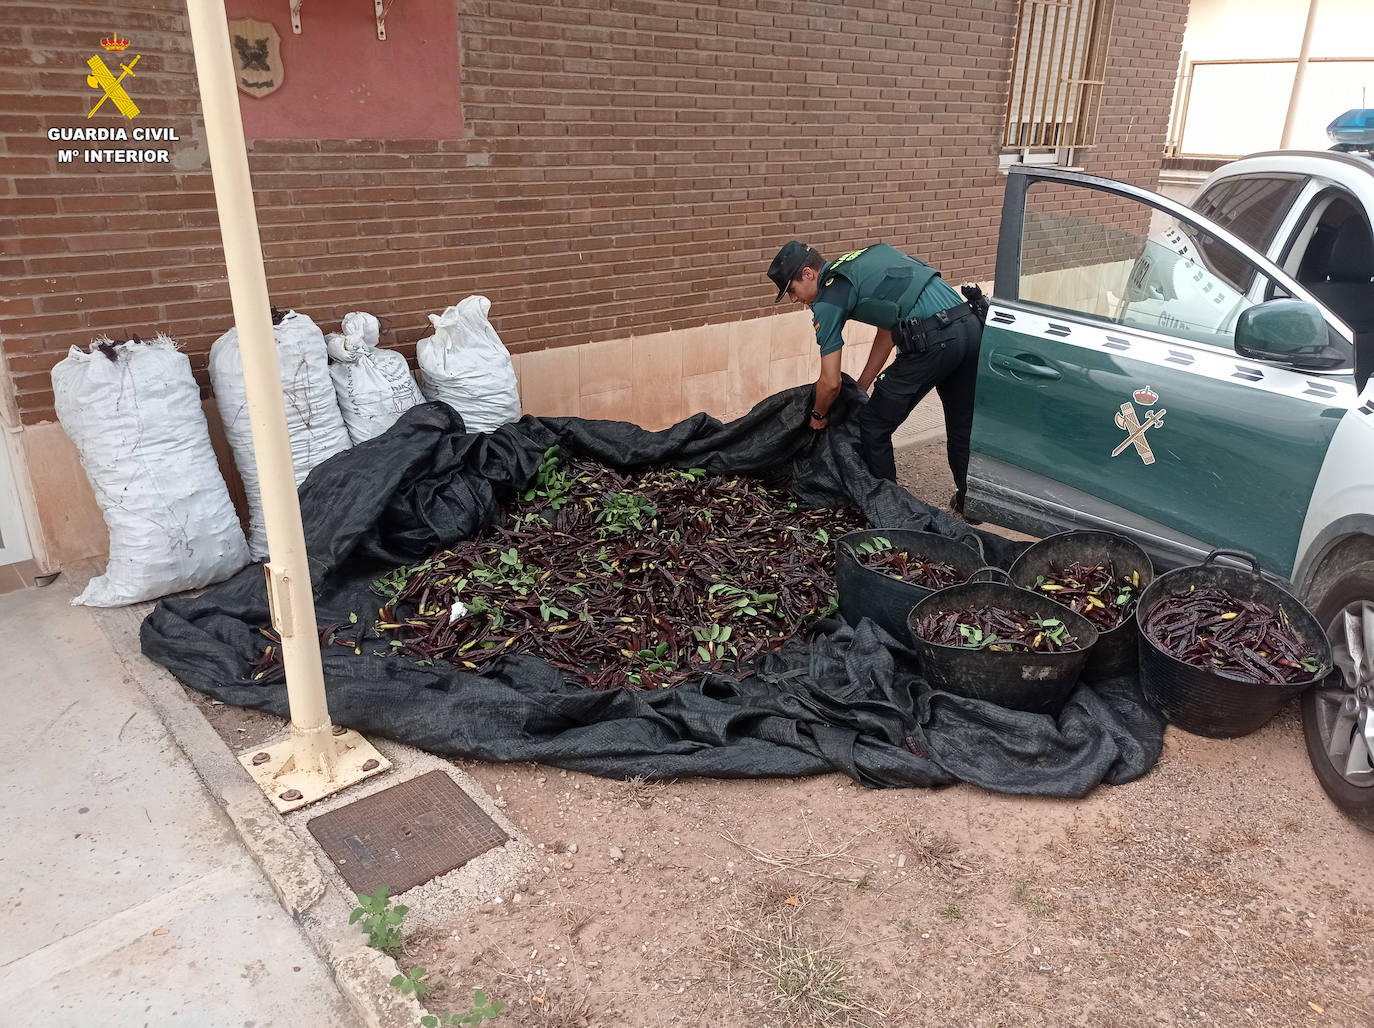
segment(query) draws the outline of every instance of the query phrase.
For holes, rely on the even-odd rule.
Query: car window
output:
[[[1206,189],[1191,205],[1194,210],[1217,225],[1228,230],[1262,253],[1267,253],[1281,222],[1300,191],[1302,179],[1296,176],[1245,176],[1221,181]],[[1192,242],[1197,258],[1215,274],[1241,292],[1247,291],[1254,280],[1254,269],[1242,256],[1200,228],[1185,222],[1176,222],[1177,229]]]
[[[1233,348],[1235,319],[1252,302],[1227,278],[1217,273],[1172,230],[1150,235],[1151,220],[1160,212],[1146,203],[1075,183],[1036,181],[1027,189],[1018,298],[1029,302],[1198,342]],[[1248,258],[1217,238],[1208,245],[1234,269],[1243,269],[1247,279],[1262,273]]]
[[[1301,224],[1283,257],[1284,268],[1292,268],[1295,279],[1303,284],[1320,283],[1332,278],[1340,280],[1346,277],[1347,270],[1340,258],[1349,257],[1350,253],[1338,252],[1336,263],[1332,262],[1333,250],[1337,237],[1349,232],[1353,223],[1367,225],[1361,205],[1353,196],[1338,188],[1329,188],[1320,193],[1308,207]]]

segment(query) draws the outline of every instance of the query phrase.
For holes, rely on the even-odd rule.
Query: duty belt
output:
[[[965,302],[922,319],[910,319],[897,323],[890,332],[894,342],[900,352],[919,356],[925,353],[931,346],[930,336],[939,331],[948,327],[964,317],[974,316],[974,312],[969,303]]]

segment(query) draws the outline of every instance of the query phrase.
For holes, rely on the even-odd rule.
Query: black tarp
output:
[[[1059,717],[1028,714],[926,688],[910,653],[866,619],[855,630],[836,621],[762,659],[751,677],[706,676],[668,691],[588,691],[539,658],[502,658],[477,675],[440,661],[427,667],[391,653],[384,644],[323,650],[330,716],[339,724],[450,757],[537,762],[609,777],[645,778],[794,776],[839,771],[870,787],[931,786],[965,780],[1001,792],[1080,797],[1100,782],[1127,782],[1152,768],[1161,750],[1163,723],[1131,677],[1077,688]],[[659,462],[721,474],[783,475],[806,506],[857,505],[873,526],[931,531],[981,544],[991,564],[1008,565],[1022,545],[969,527],[891,483],[873,479],[858,455],[851,414],[865,395],[847,378],[831,428],[815,434],[805,426],[813,391],[803,386],[776,394],[728,425],[701,413],[659,433],[621,422],[525,417],[490,434],[465,434],[460,417],[439,402],[415,407],[384,435],[335,456],[315,469],[299,489],[318,620],[326,625],[378,607],[371,582],[395,566],[417,562],[492,523],[505,501],[532,479],[546,449],[556,444],[623,470]],[[281,669],[254,681],[249,667],[266,645],[259,629],[270,624],[262,568],[254,565],[200,595],[162,600],[141,626],[143,651],[184,683],[224,703],[290,716]]]

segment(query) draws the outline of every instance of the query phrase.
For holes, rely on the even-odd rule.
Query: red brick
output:
[[[466,135],[462,140],[254,140],[249,158],[273,300],[297,304],[329,322],[354,305],[386,310],[397,342],[411,343],[426,332],[425,315],[480,289],[492,297],[503,338],[516,351],[771,313],[762,271],[779,241],[797,234],[832,252],[878,238],[912,249],[953,276],[990,277],[1003,180],[996,166],[1017,4],[1010,0],[976,0],[967,14],[891,0],[855,0],[838,26],[829,7],[792,0],[671,8],[655,0],[565,1],[474,0],[459,13]],[[20,287],[4,322],[7,352],[32,357],[18,394],[24,423],[52,415],[41,360],[121,319],[155,321],[189,347],[196,368],[230,319],[212,184],[205,165],[191,173],[123,167],[91,176],[78,167],[27,164],[52,156],[43,129],[84,117],[89,98],[80,77],[60,71],[62,53],[77,61],[95,30],[137,31],[150,56],[143,83],[157,88],[158,118],[191,125],[200,116],[183,12],[167,0],[135,4],[126,21],[111,0],[48,7],[31,2],[4,8],[27,46],[40,39],[60,58],[39,69],[26,47],[0,45],[0,133],[9,133],[0,191],[21,228],[1,264]],[[1097,148],[1080,156],[1089,170],[1154,185],[1187,7],[1179,0],[1145,0],[1118,6]]]

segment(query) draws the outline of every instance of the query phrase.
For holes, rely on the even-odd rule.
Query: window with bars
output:
[[[1094,147],[1115,0],[1020,0],[1010,87],[1002,144],[1003,162],[1030,161],[1071,164],[1073,150]]]

